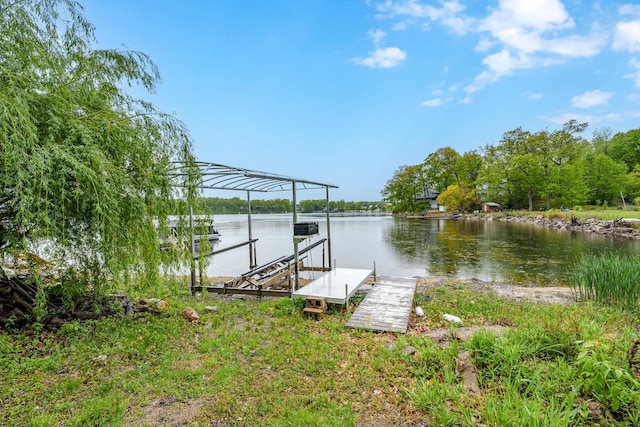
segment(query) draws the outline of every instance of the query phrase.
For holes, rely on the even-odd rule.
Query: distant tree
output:
[[[620,192],[628,187],[631,179],[626,170],[626,165],[623,163],[619,163],[608,157],[602,154],[589,155],[586,160],[586,181],[591,193],[591,200],[597,204],[606,202],[610,203],[620,199]]]
[[[560,168],[553,170],[556,176],[552,176],[552,180],[557,187],[553,191],[555,194],[559,194],[558,205],[570,208],[586,203],[589,199],[590,191],[586,183],[585,176],[585,162],[581,160],[565,163]]]
[[[422,205],[418,201],[418,196],[424,192],[423,169],[421,165],[414,165],[412,166],[403,166],[397,169],[393,176],[387,183],[381,193],[383,199],[389,202],[393,205],[393,213],[399,213],[416,212],[422,209]]]
[[[596,154],[600,154],[609,155],[608,151],[612,138],[612,129],[608,128],[598,129],[594,130],[593,135],[591,142],[592,147]]]
[[[445,147],[437,150],[426,158],[424,162],[424,166],[426,171],[426,180],[429,184],[429,186],[440,192],[444,191],[449,185],[460,183],[459,171],[460,163],[459,165],[460,156],[457,151],[450,147]]]
[[[617,133],[612,139],[609,145],[608,155],[614,160],[618,162],[622,162],[626,165],[628,173],[635,168],[635,166],[640,164],[640,128],[621,133]]]
[[[455,184],[450,186],[443,192],[438,195],[437,200],[439,204],[444,206],[447,211],[452,212],[458,211],[463,212],[470,212],[480,208],[481,202],[476,189],[470,189],[462,185]]]
[[[158,227],[175,208],[174,198],[194,203],[198,177],[193,161],[190,138],[182,123],[151,105],[126,93],[122,87],[137,85],[152,92],[160,78],[157,68],[147,55],[134,51],[93,49],[94,27],[83,17],[81,5],[71,0],[0,0],[0,186],[0,256],[34,250],[47,241],[48,256],[62,265],[74,265],[77,271],[73,278],[86,277],[95,288],[106,278],[134,272],[152,281],[157,277],[161,260],[158,239]],[[173,181],[168,167],[173,160],[184,162],[187,173],[179,181]]]
[[[459,183],[465,185],[474,187],[476,186],[476,182],[483,166],[483,157],[475,151],[470,151],[465,153],[457,159],[456,165],[455,167],[456,171],[455,175],[458,179]]]
[[[508,170],[507,174],[510,192],[512,195],[512,202],[516,207],[520,207],[522,199],[526,200],[528,210],[533,211],[533,201],[539,193],[542,186],[544,174],[544,169],[539,162],[539,158],[531,154],[525,154],[510,158],[507,164]]]

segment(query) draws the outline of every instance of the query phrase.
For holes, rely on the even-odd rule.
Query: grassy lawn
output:
[[[299,307],[292,307],[290,300],[247,300],[193,297],[173,287],[157,290],[155,296],[131,291],[130,297],[162,296],[172,306],[164,315],[118,316],[100,321],[69,324],[55,332],[20,331],[0,334],[0,424],[28,426],[257,425],[283,426],[502,425],[554,426],[559,425],[638,425],[640,421],[640,386],[627,355],[640,330],[638,314],[584,302],[563,306],[514,301],[472,291],[453,282],[416,295],[416,302],[426,311],[423,318],[412,317],[408,335],[344,329],[347,314],[337,309],[319,321],[304,318]],[[424,334],[443,327],[455,335],[457,330],[442,319],[445,312],[462,317],[464,327],[498,325],[505,327],[499,336],[481,329],[467,340],[451,340],[443,347]],[[481,394],[472,396],[461,381],[456,361],[460,350],[469,351],[478,374]],[[203,316],[198,323],[190,323],[179,314],[189,305]],[[204,306],[216,306],[214,311],[205,311]]]
[[[595,207],[586,207],[581,210],[562,211],[554,209],[546,211],[531,211],[525,210],[508,212],[508,215],[515,216],[536,216],[541,215],[548,218],[562,218],[568,220],[573,216],[577,218],[580,222],[590,219],[602,220],[606,221],[624,218],[640,219],[640,210],[634,205],[633,208],[624,209],[610,208],[607,209]],[[504,213],[493,214],[496,215],[504,215]]]

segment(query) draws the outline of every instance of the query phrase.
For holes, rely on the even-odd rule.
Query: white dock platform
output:
[[[308,284],[293,292],[294,298],[305,298],[309,296],[326,298],[327,303],[344,305],[347,299],[351,297],[373,272],[373,270],[354,269],[344,268],[335,268],[319,277]]]
[[[347,323],[346,327],[391,332],[406,333],[418,279],[412,278],[388,277],[379,277],[378,277],[375,284],[362,301]]]

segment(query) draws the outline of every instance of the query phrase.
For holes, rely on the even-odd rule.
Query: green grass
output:
[[[0,425],[50,426],[120,425],[272,425],[276,426],[397,425],[512,425],[513,419],[530,426],[593,425],[596,417],[589,410],[589,401],[597,401],[603,411],[598,422],[604,425],[632,425],[637,422],[640,387],[625,356],[640,329],[638,317],[613,307],[602,307],[589,302],[564,306],[515,302],[473,292],[461,286],[447,286],[415,296],[427,316],[413,319],[407,336],[345,329],[346,315],[338,310],[318,321],[304,318],[298,307],[293,313],[290,300],[233,300],[192,297],[185,292],[158,291],[172,306],[167,314],[109,318],[98,322],[73,323],[53,333],[12,332],[0,334]],[[480,331],[466,342],[453,342],[446,349],[420,334],[436,328],[451,328],[441,316],[450,312],[463,318],[463,326],[511,325],[502,336]],[[478,372],[482,398],[471,396],[462,383],[457,368],[458,349],[469,351]],[[188,305],[203,315],[200,323],[190,324],[179,313]],[[205,312],[205,305],[217,305],[217,311]],[[412,345],[417,351],[411,356],[403,350]]]
[[[638,312],[640,297],[640,259],[629,255],[609,254],[600,255],[586,254],[577,260],[573,269],[574,273],[571,279],[571,286],[582,300],[592,300],[602,304],[617,305],[625,309]]]
[[[575,209],[568,211],[561,211],[556,209],[552,209],[544,211],[533,211],[523,210],[506,212],[491,213],[485,215],[506,216],[504,215],[514,216],[533,217],[541,215],[546,218],[550,219],[555,218],[563,219],[568,221],[575,217],[581,222],[592,219],[607,221],[625,218],[640,219],[640,210],[635,206],[632,208],[623,209],[611,208],[607,209],[595,207],[586,207],[579,210]]]

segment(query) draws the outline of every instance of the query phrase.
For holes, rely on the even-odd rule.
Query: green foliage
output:
[[[162,262],[158,241],[158,230],[175,207],[172,198],[181,199],[181,213],[186,213],[186,203],[194,204],[198,177],[191,152],[191,142],[185,126],[173,117],[158,110],[150,103],[127,94],[122,88],[136,85],[153,92],[160,77],[156,66],[146,54],[137,51],[93,49],[94,27],[82,16],[82,7],[73,0],[38,0],[33,2],[0,0],[0,165],[0,246],[2,253],[18,254],[47,241],[45,256],[64,265],[77,265],[77,271],[95,283],[118,276],[123,272],[137,272],[152,282],[157,279],[158,267]],[[186,174],[179,180],[173,181],[169,170],[172,160],[186,164]]]
[[[640,193],[640,148],[639,142],[640,128],[610,137],[611,131],[607,129],[594,131],[591,143],[581,136],[589,124],[570,120],[560,130],[531,132],[518,128],[505,132],[498,144],[484,146],[482,156],[473,151],[460,155],[450,147],[441,148],[428,155],[423,163],[399,168],[388,182],[382,192],[384,199],[394,204],[394,212],[417,212],[424,209],[416,200],[417,195],[424,194],[426,189],[435,189],[442,193],[449,185],[463,185],[470,189],[476,188],[482,201],[499,202],[504,208],[536,210],[565,207],[589,203],[616,205],[621,203],[621,192],[627,200],[634,200]]]
[[[620,192],[626,189],[630,182],[624,164],[618,163],[609,157],[602,155],[589,155],[586,159],[586,170],[585,175],[586,183],[591,192],[590,199],[592,201],[606,203],[620,201]]]
[[[584,255],[576,261],[571,279],[571,286],[582,300],[592,300],[602,304],[616,305],[629,310],[637,311],[640,297],[640,260],[634,256],[608,253],[600,256],[591,254]]]
[[[640,382],[628,368],[621,367],[608,359],[610,350],[606,344],[590,341],[579,343],[580,347],[575,363],[580,371],[579,376],[580,380],[578,384],[583,394],[593,398],[610,409],[614,413],[622,413],[626,416],[635,414],[637,417],[640,406]]]
[[[610,147],[607,154],[615,161],[624,163],[629,171],[633,170],[636,166],[640,165],[640,129],[635,129],[622,133],[618,133],[614,135],[610,142]]]
[[[246,213],[247,209],[247,201],[235,197],[230,199],[220,198],[205,198],[204,203],[212,214],[229,214]],[[272,200],[252,200],[251,205],[252,213],[260,214],[279,213],[284,213],[291,212],[293,208],[290,200],[286,199],[274,199]],[[340,200],[336,201],[329,201],[329,207],[331,212],[367,211],[379,210],[383,210],[383,203],[378,201],[374,202],[362,201],[349,201]],[[298,211],[304,213],[313,213],[326,212],[327,202],[325,199],[312,199],[310,200],[303,200],[298,203]]]
[[[393,206],[393,213],[418,212],[424,210],[425,206],[424,203],[417,200],[426,193],[429,188],[426,173],[425,165],[415,165],[413,166],[401,166],[395,171],[394,175],[386,184],[381,193],[384,200],[390,202]]]
[[[471,212],[480,208],[481,203],[476,189],[472,189],[470,190],[464,186],[456,185],[451,185],[437,197],[437,202],[445,207],[447,211],[452,212],[458,211],[463,212]]]

